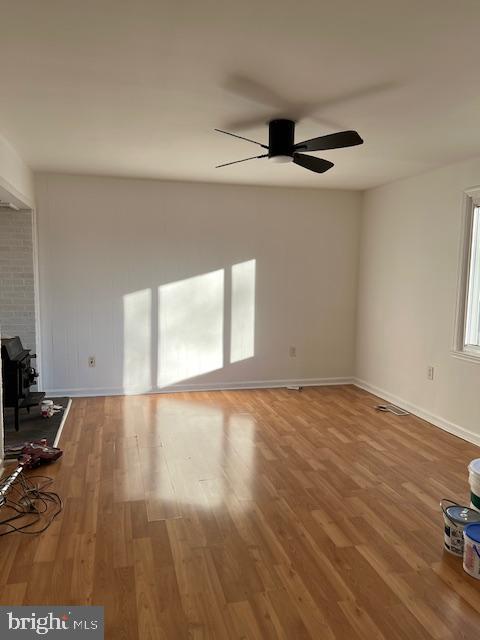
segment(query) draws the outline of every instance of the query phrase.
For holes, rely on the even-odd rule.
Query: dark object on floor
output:
[[[5,456],[8,459],[16,459],[18,455],[18,449],[24,446],[26,442],[36,441],[44,438],[49,446],[53,446],[65,412],[68,406],[69,398],[64,397],[54,399],[56,405],[61,405],[63,409],[49,418],[42,418],[39,406],[32,407],[29,414],[20,414],[20,431],[15,431],[13,409],[6,409],[5,414],[4,430]],[[17,451],[12,454],[9,452],[16,447]]]
[[[30,407],[38,405],[45,396],[43,392],[34,392],[30,391],[30,387],[36,384],[37,372],[31,365],[31,361],[36,358],[36,354],[30,354],[30,349],[24,349],[20,339],[17,335],[16,337],[1,339],[2,376],[3,382],[3,407],[10,407],[14,409],[14,425],[16,430],[19,431],[19,410],[25,408],[29,413]]]
[[[0,480],[0,537],[15,532],[33,535],[40,533],[46,530],[63,509],[63,501],[57,493],[44,490],[53,483],[53,479],[45,476],[26,476],[23,472],[25,464],[21,462],[12,474]]]
[[[19,460],[26,468],[31,469],[35,468],[43,464],[48,464],[56,460],[62,456],[63,452],[61,449],[47,446],[46,440],[42,439],[37,441],[26,443],[20,452]]]

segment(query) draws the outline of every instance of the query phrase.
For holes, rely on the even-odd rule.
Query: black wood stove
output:
[[[31,360],[36,358],[36,354],[30,354],[30,350],[23,347],[19,336],[10,338],[2,338],[1,343],[2,375],[3,383],[3,405],[5,408],[9,407],[15,409],[15,429],[19,431],[19,409],[26,408],[28,412],[31,407],[39,404],[44,397],[46,393],[38,392],[31,392],[30,387],[36,384],[37,372],[31,365]]]

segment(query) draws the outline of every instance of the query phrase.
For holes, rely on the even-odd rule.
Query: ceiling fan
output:
[[[322,136],[297,143],[294,143],[295,121],[287,119],[274,119],[269,122],[269,141],[268,146],[245,137],[216,128],[215,131],[248,141],[266,149],[268,153],[218,165],[216,168],[219,168],[254,159],[267,158],[273,162],[280,163],[292,162],[309,170],[318,173],[323,173],[334,166],[331,161],[304,154],[308,152],[341,148],[362,144],[363,140],[356,131],[349,130]]]

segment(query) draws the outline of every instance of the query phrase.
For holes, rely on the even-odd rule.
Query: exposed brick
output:
[[[25,347],[35,350],[34,278],[33,265],[32,220],[30,214],[14,212],[0,212],[0,324],[3,336],[8,335],[19,335]]]

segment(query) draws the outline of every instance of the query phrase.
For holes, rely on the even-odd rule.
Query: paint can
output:
[[[463,567],[466,573],[475,578],[480,580],[480,523],[468,524],[464,529],[464,552]]]
[[[53,414],[53,400],[42,400],[40,408],[42,417],[47,418],[51,417]]]
[[[471,461],[468,467],[469,472],[470,496],[470,506],[480,512],[480,458]]]
[[[480,526],[480,513],[473,509],[459,504],[448,499],[442,499],[440,505],[442,509],[444,520],[444,545],[446,550],[450,553],[458,557],[463,557],[464,551],[464,527],[473,523],[478,523]]]

